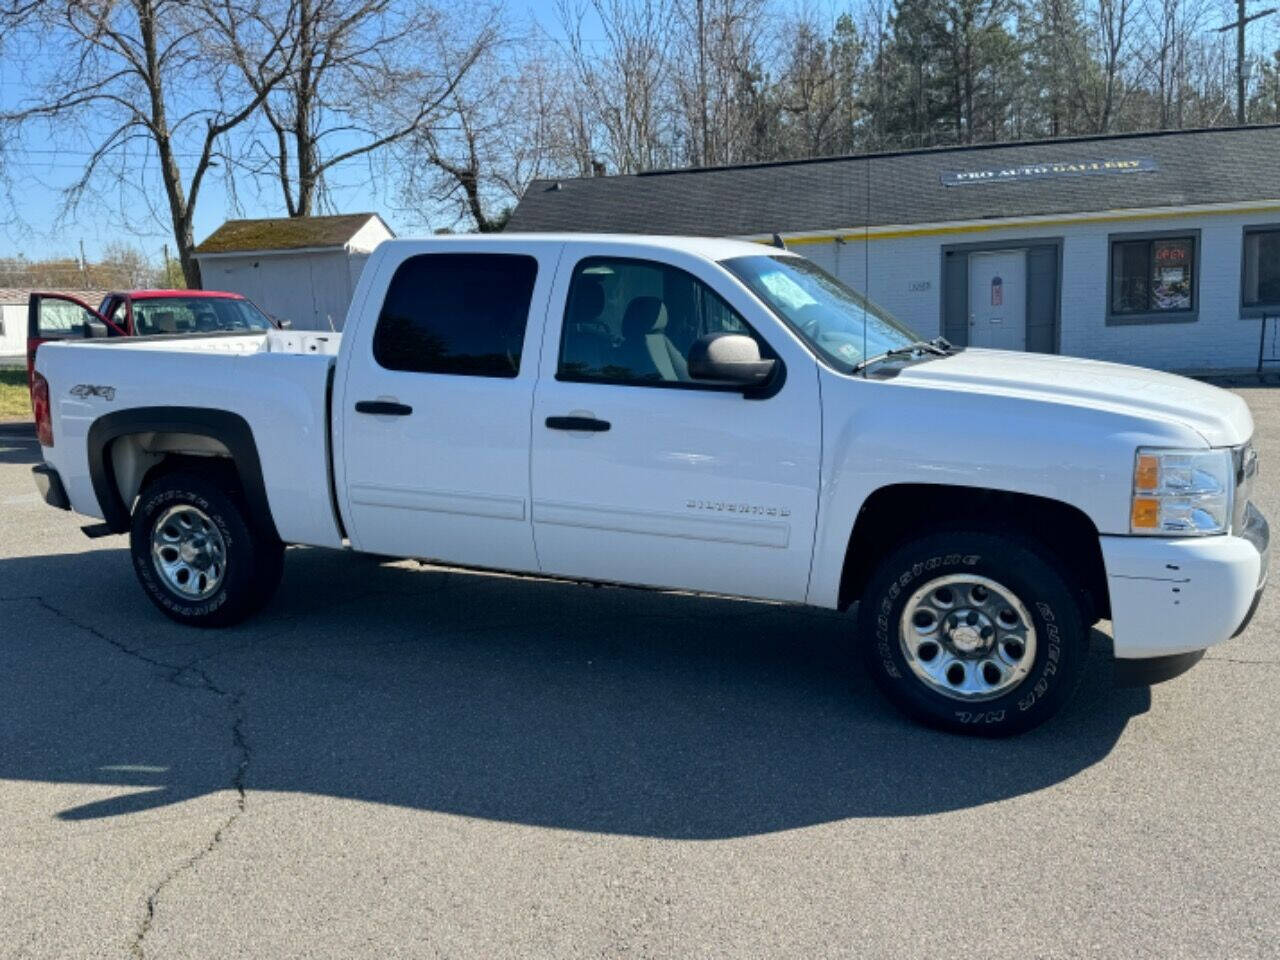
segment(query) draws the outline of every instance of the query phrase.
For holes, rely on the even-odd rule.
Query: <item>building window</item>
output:
[[[383,368],[411,372],[513,378],[518,374],[527,321],[537,270],[537,259],[523,254],[423,254],[406,259],[393,274],[373,338],[373,354]]]
[[[1244,232],[1243,281],[1242,303],[1245,308],[1280,308],[1280,226],[1267,228],[1249,228]]]
[[[1109,318],[1116,322],[1133,322],[1194,319],[1196,304],[1196,272],[1197,234],[1113,236],[1111,242]]]

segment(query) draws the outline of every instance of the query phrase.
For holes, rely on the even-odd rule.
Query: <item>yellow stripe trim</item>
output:
[[[997,221],[911,228],[872,228],[868,231],[857,229],[806,234],[798,236],[781,235],[788,247],[796,245],[826,243],[839,239],[851,242],[860,242],[865,236],[872,240],[994,232],[1021,227],[1063,227],[1072,225],[1143,220],[1159,220],[1271,212],[1280,211],[1280,201],[1269,201],[1264,203],[1222,208],[1164,209],[1108,213],[1060,218],[1021,218]],[[771,237],[752,237],[760,243],[770,243]]]

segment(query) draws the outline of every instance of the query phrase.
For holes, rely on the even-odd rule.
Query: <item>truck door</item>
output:
[[[52,340],[79,339],[94,336],[125,336],[125,329],[113,323],[83,301],[66,294],[36,292],[29,295],[28,304],[28,327],[27,356],[29,378],[33,370],[37,348],[41,343]]]
[[[455,241],[444,250],[394,244],[377,262],[361,312],[344,334],[351,343],[344,380],[340,369],[335,390],[335,420],[342,423],[335,457],[349,535],[356,548],[370,552],[435,559],[458,564],[537,571],[530,524],[528,463],[531,407],[546,303],[561,246],[549,243],[530,254],[527,245],[486,243],[472,247]]]
[[[593,256],[589,244],[565,246],[549,313],[533,419],[532,488],[535,543],[544,573],[797,601],[806,595],[818,500],[821,418],[815,362],[747,292],[706,260],[673,252],[656,261],[651,248],[637,248],[635,256]],[[748,399],[743,391],[692,381],[687,371],[688,348],[699,336],[719,332],[747,333],[785,366],[785,378],[772,397]]]

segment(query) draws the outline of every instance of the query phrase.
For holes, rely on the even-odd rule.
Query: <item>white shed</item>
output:
[[[0,357],[5,359],[25,356],[27,328],[27,290],[3,289],[0,293]]]
[[[247,297],[275,318],[290,320],[295,328],[320,330],[341,329],[353,293],[367,257],[379,243],[395,235],[376,212],[315,217],[227,221],[195,249],[204,289],[236,292]]]

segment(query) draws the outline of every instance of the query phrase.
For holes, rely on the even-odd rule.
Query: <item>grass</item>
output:
[[[16,369],[0,369],[0,421],[24,419],[31,420],[31,411],[26,370],[25,367]]]

